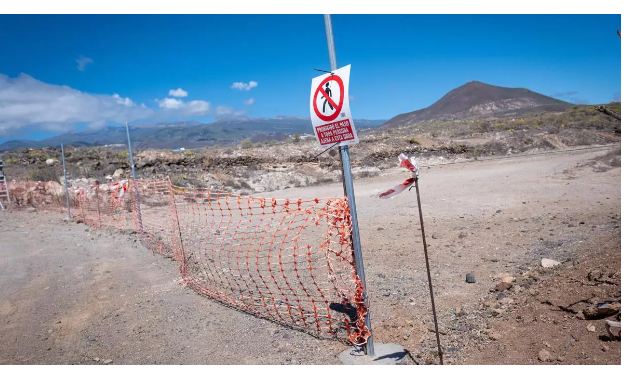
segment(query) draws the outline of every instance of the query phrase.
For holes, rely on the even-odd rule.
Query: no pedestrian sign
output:
[[[331,72],[333,73],[319,76],[312,79],[311,93],[310,98],[310,114],[314,132],[318,139],[321,146],[325,147],[336,144],[340,145],[353,144],[358,143],[358,139],[353,121],[351,115],[349,104],[349,81],[351,64],[338,69]]]

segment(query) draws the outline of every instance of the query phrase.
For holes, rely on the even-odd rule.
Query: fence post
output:
[[[171,204],[171,212],[173,219],[173,228],[174,232],[173,241],[173,248],[177,246],[177,253],[175,254],[175,258],[180,264],[180,273],[183,278],[187,276],[186,272],[186,268],[185,255],[182,235],[181,230],[173,187],[170,177],[167,177],[168,182]]]
[[[83,223],[87,223],[86,218],[86,216],[84,206],[87,200],[87,198],[85,194],[82,195],[81,194],[78,200],[80,205],[81,211],[81,215],[83,222]]]
[[[65,159],[64,145],[61,142],[61,152],[63,169],[64,185],[64,189],[66,205],[67,210],[69,219],[72,219],[69,200],[68,184],[67,179],[67,171]]]
[[[99,228],[103,227],[102,226],[101,216],[100,205],[99,186],[99,181],[95,181],[95,186],[96,186],[95,190],[96,202],[97,209],[98,223]]]
[[[129,128],[128,121],[125,121],[126,132],[128,145],[128,150],[129,160],[131,171],[131,175],[133,182],[133,190],[135,203],[136,213],[136,227],[139,234],[143,234],[144,232],[141,215],[140,198],[140,194],[137,188],[136,176],[135,165],[133,158],[132,146]]]
[[[136,179],[135,162],[134,164],[132,149],[130,133],[129,128],[128,121],[125,121],[126,132],[128,145],[128,152],[131,171],[131,175],[134,180]]]

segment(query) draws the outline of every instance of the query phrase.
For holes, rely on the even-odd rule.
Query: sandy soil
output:
[[[608,297],[620,300],[620,166],[618,146],[595,149],[437,166],[422,170],[420,185],[446,363],[620,363],[620,342],[606,340],[602,320],[590,321],[557,309],[557,302],[572,300],[558,295],[572,290],[581,301]],[[23,212],[1,213],[0,223],[0,363],[195,363],[216,364],[239,363],[338,363],[337,354],[346,348],[341,343],[316,339],[209,301],[178,284],[176,263],[150,253],[130,236],[115,232],[92,230],[81,224],[63,223],[61,215]],[[435,346],[414,192],[409,192],[391,200],[378,200],[375,195],[407,177],[403,170],[390,170],[378,178],[360,179],[355,184],[375,337],[377,341],[403,344],[418,364],[435,362]],[[286,198],[341,195],[339,183],[314,187],[283,190],[266,195]],[[617,276],[618,285],[583,282],[591,270],[602,267]],[[493,289],[505,273],[514,276],[514,288],[500,291]],[[540,258],[551,258],[563,263],[555,269],[540,270]],[[543,347],[553,354],[542,362],[537,354]],[[477,283],[465,283],[465,274],[473,271]],[[596,331],[585,330],[593,322]]]

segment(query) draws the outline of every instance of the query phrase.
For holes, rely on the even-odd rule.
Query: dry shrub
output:
[[[28,177],[29,180],[46,182],[49,181],[58,181],[58,175],[54,167],[38,167],[31,170],[31,171]]]

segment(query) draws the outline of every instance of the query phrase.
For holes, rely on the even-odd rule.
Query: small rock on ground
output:
[[[613,303],[600,303],[595,306],[589,306],[583,310],[583,314],[586,319],[598,319],[607,317],[613,315],[617,314],[620,310],[620,303],[615,302]]]
[[[502,337],[503,336],[499,333],[493,330],[489,330],[487,334],[489,338],[490,339],[496,341],[496,340],[500,340]]]
[[[546,258],[543,258],[541,261],[541,266],[545,268],[551,268],[560,265],[561,263],[555,260]]]
[[[548,362],[552,360],[552,356],[550,352],[548,350],[544,349],[541,349],[538,355],[538,359],[543,362]]]
[[[497,276],[499,277],[501,282],[506,283],[513,283],[515,279],[514,277],[509,274],[505,273],[502,273]]]
[[[476,282],[474,273],[467,273],[465,279],[466,283],[474,283]]]
[[[499,282],[495,287],[495,291],[499,292],[508,290],[509,289],[513,286],[512,285],[511,283]]]

